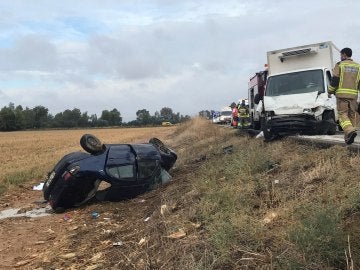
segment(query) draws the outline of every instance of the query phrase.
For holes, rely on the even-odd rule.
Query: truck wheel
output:
[[[258,121],[253,121],[252,125],[253,129],[258,130],[261,128],[260,122]]]
[[[266,142],[274,140],[276,137],[276,136],[277,135],[273,134],[265,129],[263,131],[262,129],[264,136],[264,138]]]
[[[84,150],[91,154],[97,154],[102,153],[105,149],[105,147],[98,138],[91,134],[85,134],[81,137],[80,142],[80,144]]]
[[[334,118],[334,112],[332,111],[325,111],[323,114],[323,121],[326,127],[323,133],[326,135],[335,135],[336,133],[336,129],[337,125]]]
[[[263,132],[264,136],[264,138],[266,142],[274,140],[277,136],[277,135],[272,133],[268,128],[268,124],[265,119],[266,118],[261,118],[261,131]]]

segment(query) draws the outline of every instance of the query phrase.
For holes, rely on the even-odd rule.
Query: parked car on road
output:
[[[165,146],[162,141],[156,138],[149,139],[149,143],[135,144],[102,144],[100,140],[91,134],[86,134],[81,137],[80,144],[86,152],[75,152],[65,155],[55,166],[49,174],[44,184],[43,193],[45,200],[49,201],[52,208],[57,212],[61,212],[68,208],[81,205],[90,200],[95,199],[99,201],[117,201],[133,197],[164,183],[168,182],[171,177],[168,172],[172,168],[176,161],[178,155],[173,150]],[[110,186],[103,190],[98,190],[99,185],[103,181],[107,182]]]
[[[223,108],[222,108],[220,112],[219,123],[220,124],[230,124],[232,119],[232,108],[228,106],[227,106]]]

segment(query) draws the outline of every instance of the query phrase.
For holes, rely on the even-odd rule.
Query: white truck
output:
[[[330,41],[319,43],[278,50],[270,51],[267,54],[268,75],[264,98],[260,101],[262,106],[261,113],[262,117],[261,122],[261,128],[264,133],[264,137],[268,140],[275,137],[288,134],[335,134],[337,126],[337,120],[336,99],[333,95],[330,99],[326,91],[331,79],[331,72],[337,61],[339,61],[339,49]]]

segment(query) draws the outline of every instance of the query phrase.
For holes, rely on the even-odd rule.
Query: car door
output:
[[[154,145],[150,144],[133,144],[131,146],[136,155],[137,167],[137,176],[139,183],[143,184],[149,188],[151,188],[155,185],[161,182],[161,176],[160,178],[161,171],[161,167],[160,163],[161,157],[160,153]]]
[[[136,167],[136,157],[130,146],[130,145],[123,144],[121,145],[111,145],[109,151],[106,163],[105,170],[107,174],[111,179],[111,184],[118,186],[134,186],[138,185]]]

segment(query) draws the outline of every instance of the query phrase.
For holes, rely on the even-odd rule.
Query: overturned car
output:
[[[158,138],[150,138],[149,143],[135,144],[102,144],[100,140],[91,134],[86,134],[81,137],[80,142],[81,146],[88,153],[82,152],[75,152],[65,155],[55,166],[51,172],[49,172],[43,188],[44,199],[48,201],[55,212],[62,212],[66,209],[82,205],[90,200],[107,201],[119,201],[124,199],[131,198],[164,183],[168,182],[171,178],[168,172],[173,166],[177,159],[177,154],[171,149],[167,147]],[[100,183],[104,181],[110,186],[102,190],[98,190]]]

